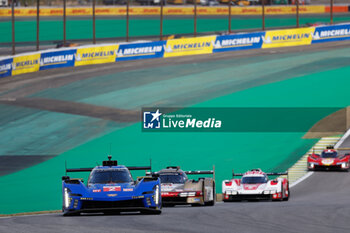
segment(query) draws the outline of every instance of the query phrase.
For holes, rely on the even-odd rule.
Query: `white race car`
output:
[[[288,172],[282,173],[265,173],[258,169],[253,169],[243,174],[233,174],[233,178],[230,180],[224,180],[222,183],[223,202],[231,201],[254,200],[275,200],[286,201],[290,198],[289,183],[287,178],[278,178],[271,180],[268,179],[268,176],[275,176],[288,175]],[[241,179],[235,179],[234,176],[241,176]]]

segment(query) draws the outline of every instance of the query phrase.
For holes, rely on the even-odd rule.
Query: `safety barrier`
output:
[[[0,58],[0,77],[11,76],[43,70],[55,68],[68,67],[115,62],[126,60],[169,57],[203,54],[207,54],[247,49],[260,49],[304,45],[335,41],[346,40],[350,40],[350,24],[339,24],[337,25],[311,27],[294,29],[276,30],[262,32],[244,33],[227,35],[198,37],[194,38],[174,39],[162,41],[114,44],[92,45],[73,48],[55,49],[17,55],[9,57]]]
[[[197,6],[197,15],[228,15],[228,6],[211,7]],[[292,14],[296,13],[296,6],[265,6],[265,14],[269,15]],[[248,7],[231,7],[231,15],[262,15],[262,7],[258,6],[250,6]],[[165,6],[163,9],[163,15],[194,15],[194,7],[187,7]],[[160,7],[137,7],[134,6],[129,8],[129,15],[160,15]],[[126,7],[123,6],[119,7],[96,7],[95,12],[96,15],[126,15]],[[329,12],[329,6],[321,5],[312,5],[308,6],[299,6],[299,14],[313,14]],[[92,15],[92,7],[70,7],[66,9],[66,16],[74,16],[79,15],[84,16]],[[63,8],[59,7],[44,8],[44,7],[39,10],[40,16],[63,16]],[[14,9],[15,16],[36,16],[36,8],[19,8]],[[0,9],[0,16],[11,16],[12,11],[11,8]],[[336,6],[333,12],[348,12],[348,6]]]

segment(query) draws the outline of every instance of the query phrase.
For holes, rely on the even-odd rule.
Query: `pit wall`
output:
[[[237,7],[231,6],[231,15],[262,15],[262,6],[255,6]],[[229,10],[227,6],[209,7],[197,6],[197,15],[227,15]],[[296,13],[296,6],[265,6],[265,14],[269,15],[294,14]],[[163,9],[163,15],[194,15],[194,10],[193,6],[189,7],[165,6]],[[160,15],[160,6],[150,7],[139,7],[131,6],[129,9],[129,15]],[[301,5],[299,9],[300,14],[317,14],[330,12],[330,7],[323,5]],[[125,5],[120,7],[96,7],[95,12],[96,15],[126,15],[126,9]],[[80,15],[85,16],[92,15],[92,7],[68,7],[66,10],[66,16],[73,16]],[[40,16],[63,16],[63,7],[42,7],[40,10]],[[16,7],[15,12],[15,16],[36,16],[36,8],[26,7],[24,8]],[[349,12],[349,5],[335,5],[332,12],[341,13]],[[0,9],[0,16],[11,16],[12,11],[11,8]]]
[[[259,49],[306,45],[335,41],[350,40],[350,24],[337,24],[339,25],[310,27],[294,29],[276,30],[260,32],[245,33],[217,36],[217,35],[192,38],[173,39],[165,41],[143,42],[115,44],[104,44],[83,46],[72,48],[45,50],[31,53],[21,54],[14,56],[0,58],[0,77],[14,76],[21,74],[56,68],[67,67],[116,62],[128,60],[171,57],[202,54],[209,54],[214,53],[248,49]]]

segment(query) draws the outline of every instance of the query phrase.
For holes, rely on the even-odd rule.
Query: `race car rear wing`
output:
[[[81,168],[67,169],[67,163],[65,163],[66,176],[68,172],[90,172],[95,168]],[[150,162],[150,166],[127,166],[125,167],[129,170],[152,170],[151,165],[151,160]],[[110,155],[108,155],[108,160],[104,161],[103,162],[103,166],[116,166],[118,165],[118,161],[116,160],[111,160],[112,156]]]
[[[287,175],[288,177],[288,171],[284,172],[270,173],[264,173],[268,176],[278,176]],[[234,170],[232,170],[232,177],[237,176],[242,176],[246,173],[234,173]]]
[[[210,174],[215,174],[215,171],[213,170],[200,170],[196,171],[185,171],[184,170],[185,174],[190,175],[195,175]]]
[[[76,168],[72,169],[66,169],[66,173],[71,172],[90,172],[95,168]],[[151,166],[131,166],[129,167],[127,166],[125,167],[129,169],[127,170],[151,170]]]
[[[190,175],[201,175],[212,174],[215,181],[215,167],[213,164],[213,170],[205,170],[189,171],[183,171],[185,174]],[[157,172],[146,172],[146,175],[150,175],[155,176],[160,174]],[[172,168],[176,169],[180,169],[180,167],[167,167],[167,169]]]
[[[271,176],[275,176],[288,175],[288,171],[284,172],[276,173],[266,173],[266,175]]]

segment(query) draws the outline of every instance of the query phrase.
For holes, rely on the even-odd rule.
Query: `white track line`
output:
[[[343,136],[335,145],[334,148],[337,149],[345,140],[346,139],[349,137],[350,133],[350,128]]]
[[[314,172],[307,172],[306,174],[292,184],[290,185],[290,189],[291,188],[298,184],[299,183],[300,183],[312,175]]]

